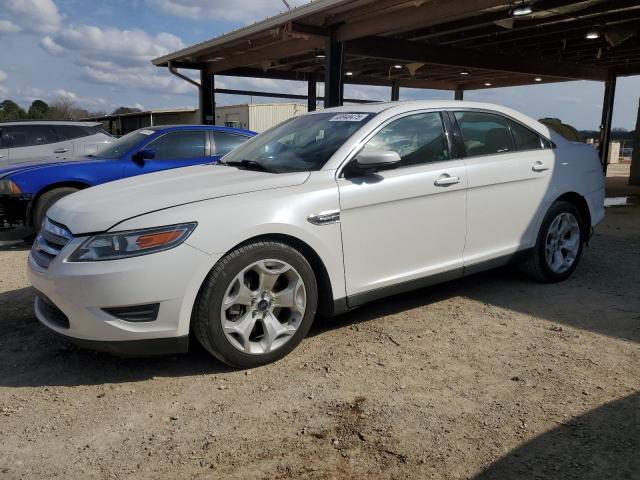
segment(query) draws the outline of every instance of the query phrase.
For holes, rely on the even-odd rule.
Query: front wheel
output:
[[[48,191],[41,195],[39,199],[38,199],[34,208],[33,219],[33,225],[36,232],[40,230],[43,222],[46,216],[47,211],[59,200],[79,190],[77,188],[69,187],[60,187]]]
[[[530,276],[542,282],[551,283],[562,281],[569,277],[576,268],[582,254],[584,243],[584,233],[581,227],[582,219],[579,210],[571,203],[564,201],[556,201],[551,206],[544,218],[539,232],[533,254],[522,266],[523,270]]]
[[[261,241],[242,246],[223,257],[211,271],[200,291],[194,310],[193,321],[193,332],[201,344],[218,359],[232,367],[251,368],[278,360],[293,350],[306,335],[314,319],[318,302],[317,283],[313,270],[302,254],[286,244],[272,241]]]

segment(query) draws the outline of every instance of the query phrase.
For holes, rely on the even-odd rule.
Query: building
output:
[[[174,109],[162,109],[101,116],[82,119],[88,121],[95,121],[102,122],[104,129],[111,134],[117,136],[124,135],[140,128],[161,125],[186,124],[200,124],[200,118],[199,110],[194,108],[178,108]]]
[[[279,123],[292,117],[300,115],[307,112],[307,105],[299,103],[267,103],[265,104],[246,104],[222,106],[217,107],[215,113],[215,125],[248,129],[257,132],[261,132]]]

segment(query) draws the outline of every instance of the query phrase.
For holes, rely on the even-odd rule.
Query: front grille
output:
[[[71,233],[63,226],[56,223],[46,218],[39,233],[34,242],[31,252],[33,259],[37,265],[45,270],[53,260],[73,237]]]
[[[38,309],[48,322],[61,328],[68,329],[70,328],[68,317],[54,304],[47,297],[40,293],[37,293],[36,298],[37,307]]]

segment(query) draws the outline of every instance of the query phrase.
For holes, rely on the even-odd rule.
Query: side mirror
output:
[[[146,160],[154,159],[156,155],[156,153],[153,149],[149,149],[145,148],[146,149],[142,149],[135,153],[132,157],[134,161],[143,163]]]
[[[397,152],[388,150],[370,150],[370,151],[361,151],[348,166],[348,175],[355,176],[377,172],[378,171],[392,169],[396,167],[401,160],[400,156]]]

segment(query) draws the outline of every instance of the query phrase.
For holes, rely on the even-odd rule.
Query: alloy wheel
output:
[[[299,273],[289,264],[281,260],[265,259],[253,263],[237,274],[226,289],[221,308],[222,329],[227,339],[234,348],[248,354],[265,354],[278,349],[288,342],[298,330],[304,316],[307,300],[305,285]]]
[[[547,233],[545,245],[545,256],[547,264],[552,271],[557,274],[565,272],[572,266],[575,261],[579,251],[581,239],[580,227],[578,221],[574,215],[567,212],[563,212],[556,217],[551,223]]]

